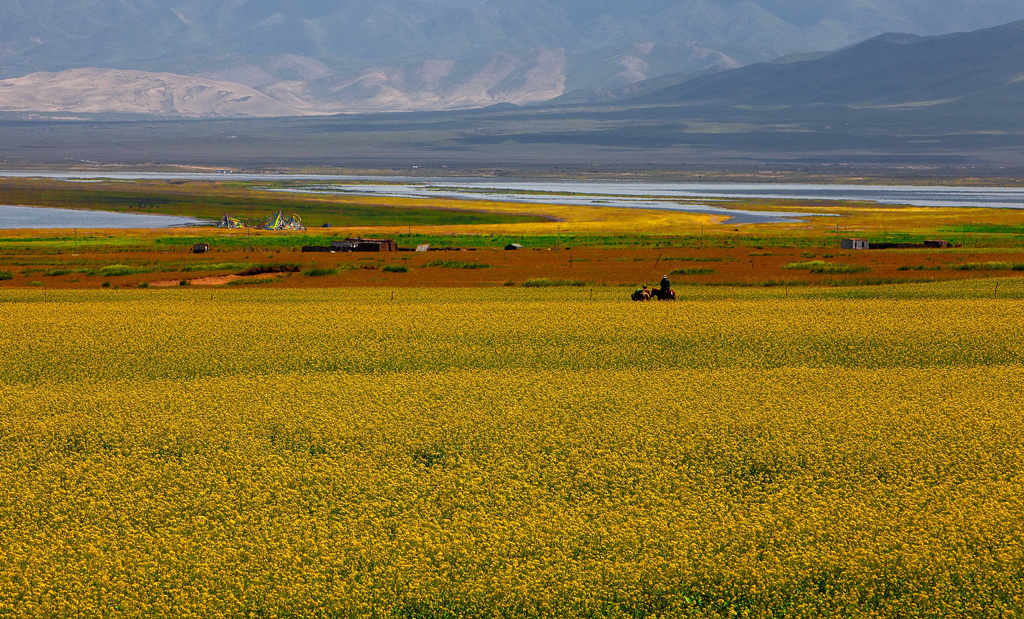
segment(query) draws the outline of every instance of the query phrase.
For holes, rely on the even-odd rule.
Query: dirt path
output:
[[[279,274],[273,273],[266,273],[253,276],[226,275],[205,277],[193,279],[180,280],[163,280],[149,283],[149,287],[169,287],[180,286],[182,281],[187,281],[189,285],[202,286],[212,286],[225,285],[238,280],[259,280],[274,279]]]

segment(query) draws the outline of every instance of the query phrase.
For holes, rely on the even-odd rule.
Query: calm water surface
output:
[[[333,175],[157,173],[10,172],[0,171],[0,176],[19,177],[43,177],[70,180],[118,179],[123,180],[150,179],[186,180],[307,181],[310,187],[286,191],[401,197],[478,199],[538,203],[674,210],[727,215],[731,224],[793,220],[808,215],[794,212],[769,213],[728,208],[716,203],[736,199],[789,199],[810,202],[857,201],[929,207],[1024,208],[1024,187],[981,187],[762,183],[697,183],[503,180],[473,178],[429,178],[402,176],[355,176]]]
[[[204,223],[199,220],[183,217],[66,209],[0,205],[0,229],[86,228],[132,229],[165,228],[177,226],[194,225]]]
[[[210,180],[343,182],[369,181],[414,185],[421,188],[455,188],[476,191],[541,191],[557,193],[578,193],[626,196],[710,198],[756,198],[818,200],[859,200],[922,206],[965,206],[1011,208],[1024,208],[1024,187],[983,187],[768,183],[669,183],[641,182],[499,180],[470,177],[359,176],[345,175],[170,173],[125,172],[121,173],[0,171],[0,177],[31,177],[76,180],[112,179],[117,180]]]
[[[301,193],[325,193],[339,195],[350,195],[419,198],[435,198],[469,200],[487,200],[505,202],[547,204],[682,211],[727,216],[729,223],[737,224],[782,222],[809,216],[803,213],[787,212],[761,212],[722,207],[704,203],[684,201],[677,198],[648,198],[642,193],[633,197],[629,195],[611,195],[568,192],[563,193],[527,194],[507,192],[490,188],[475,190],[471,187],[445,185],[444,187],[421,184],[376,184],[361,183],[346,185],[316,186],[297,189],[266,189],[270,191]]]

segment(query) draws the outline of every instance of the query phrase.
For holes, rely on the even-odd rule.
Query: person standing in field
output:
[[[670,281],[667,275],[664,275],[660,283],[660,290],[662,294],[662,298],[667,298],[670,291],[671,287]]]

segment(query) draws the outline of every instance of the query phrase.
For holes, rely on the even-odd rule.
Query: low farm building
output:
[[[331,246],[334,251],[351,252],[391,252],[398,251],[397,243],[391,239],[376,239],[348,238],[341,241],[333,241]]]
[[[302,252],[390,252],[399,251],[397,243],[391,239],[377,239],[347,238],[343,240],[334,241],[328,246],[303,246]]]
[[[849,238],[841,240],[841,245],[842,249],[858,250],[896,249],[931,248],[948,248],[956,246],[951,241],[939,239],[927,240],[920,243],[898,242],[869,242],[865,239]]]

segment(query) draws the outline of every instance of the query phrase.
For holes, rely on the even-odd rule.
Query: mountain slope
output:
[[[930,37],[896,34],[883,35],[814,60],[782,63],[761,63],[712,75],[699,77],[642,97],[643,103],[678,103],[698,101],[717,101],[750,105],[807,104],[815,103],[883,105],[944,102],[979,93],[1006,88],[1024,79],[1024,20],[1006,25],[972,32]]]
[[[0,110],[10,111],[139,114],[169,116],[281,116],[302,114],[301,108],[287,105],[251,88],[238,84],[173,74],[105,69],[76,69],[55,73],[35,73],[28,76],[0,81]]]
[[[315,65],[307,64],[311,79],[272,81],[253,87],[230,78],[244,78],[247,71],[258,84],[261,73],[257,66],[196,76],[127,70],[88,68],[36,73],[0,81],[0,112],[58,112],[99,114],[110,113],[151,115],[164,117],[293,116],[361,112],[484,107],[500,103],[526,103],[552,99],[564,92],[565,58],[557,49],[522,58],[500,53],[486,62],[465,66],[443,61],[427,61],[405,67],[370,69],[349,78],[327,73],[316,76]]]
[[[230,94],[255,91],[277,103],[273,105],[254,94],[233,111],[231,94],[219,99],[208,112],[199,105],[134,104],[128,107],[154,115],[254,115],[280,107],[293,113],[442,109],[544,101],[572,91],[578,99],[600,100],[648,90],[652,84],[630,86],[668,75],[692,75],[849,44],[891,29],[927,34],[991,25],[1024,16],[1019,0],[974,0],[968,8],[962,0],[836,0],[824,4],[800,0],[509,0],[171,0],[5,0],[0,7],[0,79],[78,69],[118,69],[157,74],[134,85],[122,78],[113,80],[107,108],[86,81],[53,82],[54,76],[35,75],[25,83],[42,84],[48,93],[61,91],[62,111],[123,109],[117,101],[138,88],[149,90],[160,80],[184,84],[191,78],[216,82]],[[0,109],[19,109],[35,95],[17,91],[20,82],[9,82]],[[77,98],[71,87],[86,87]]]

